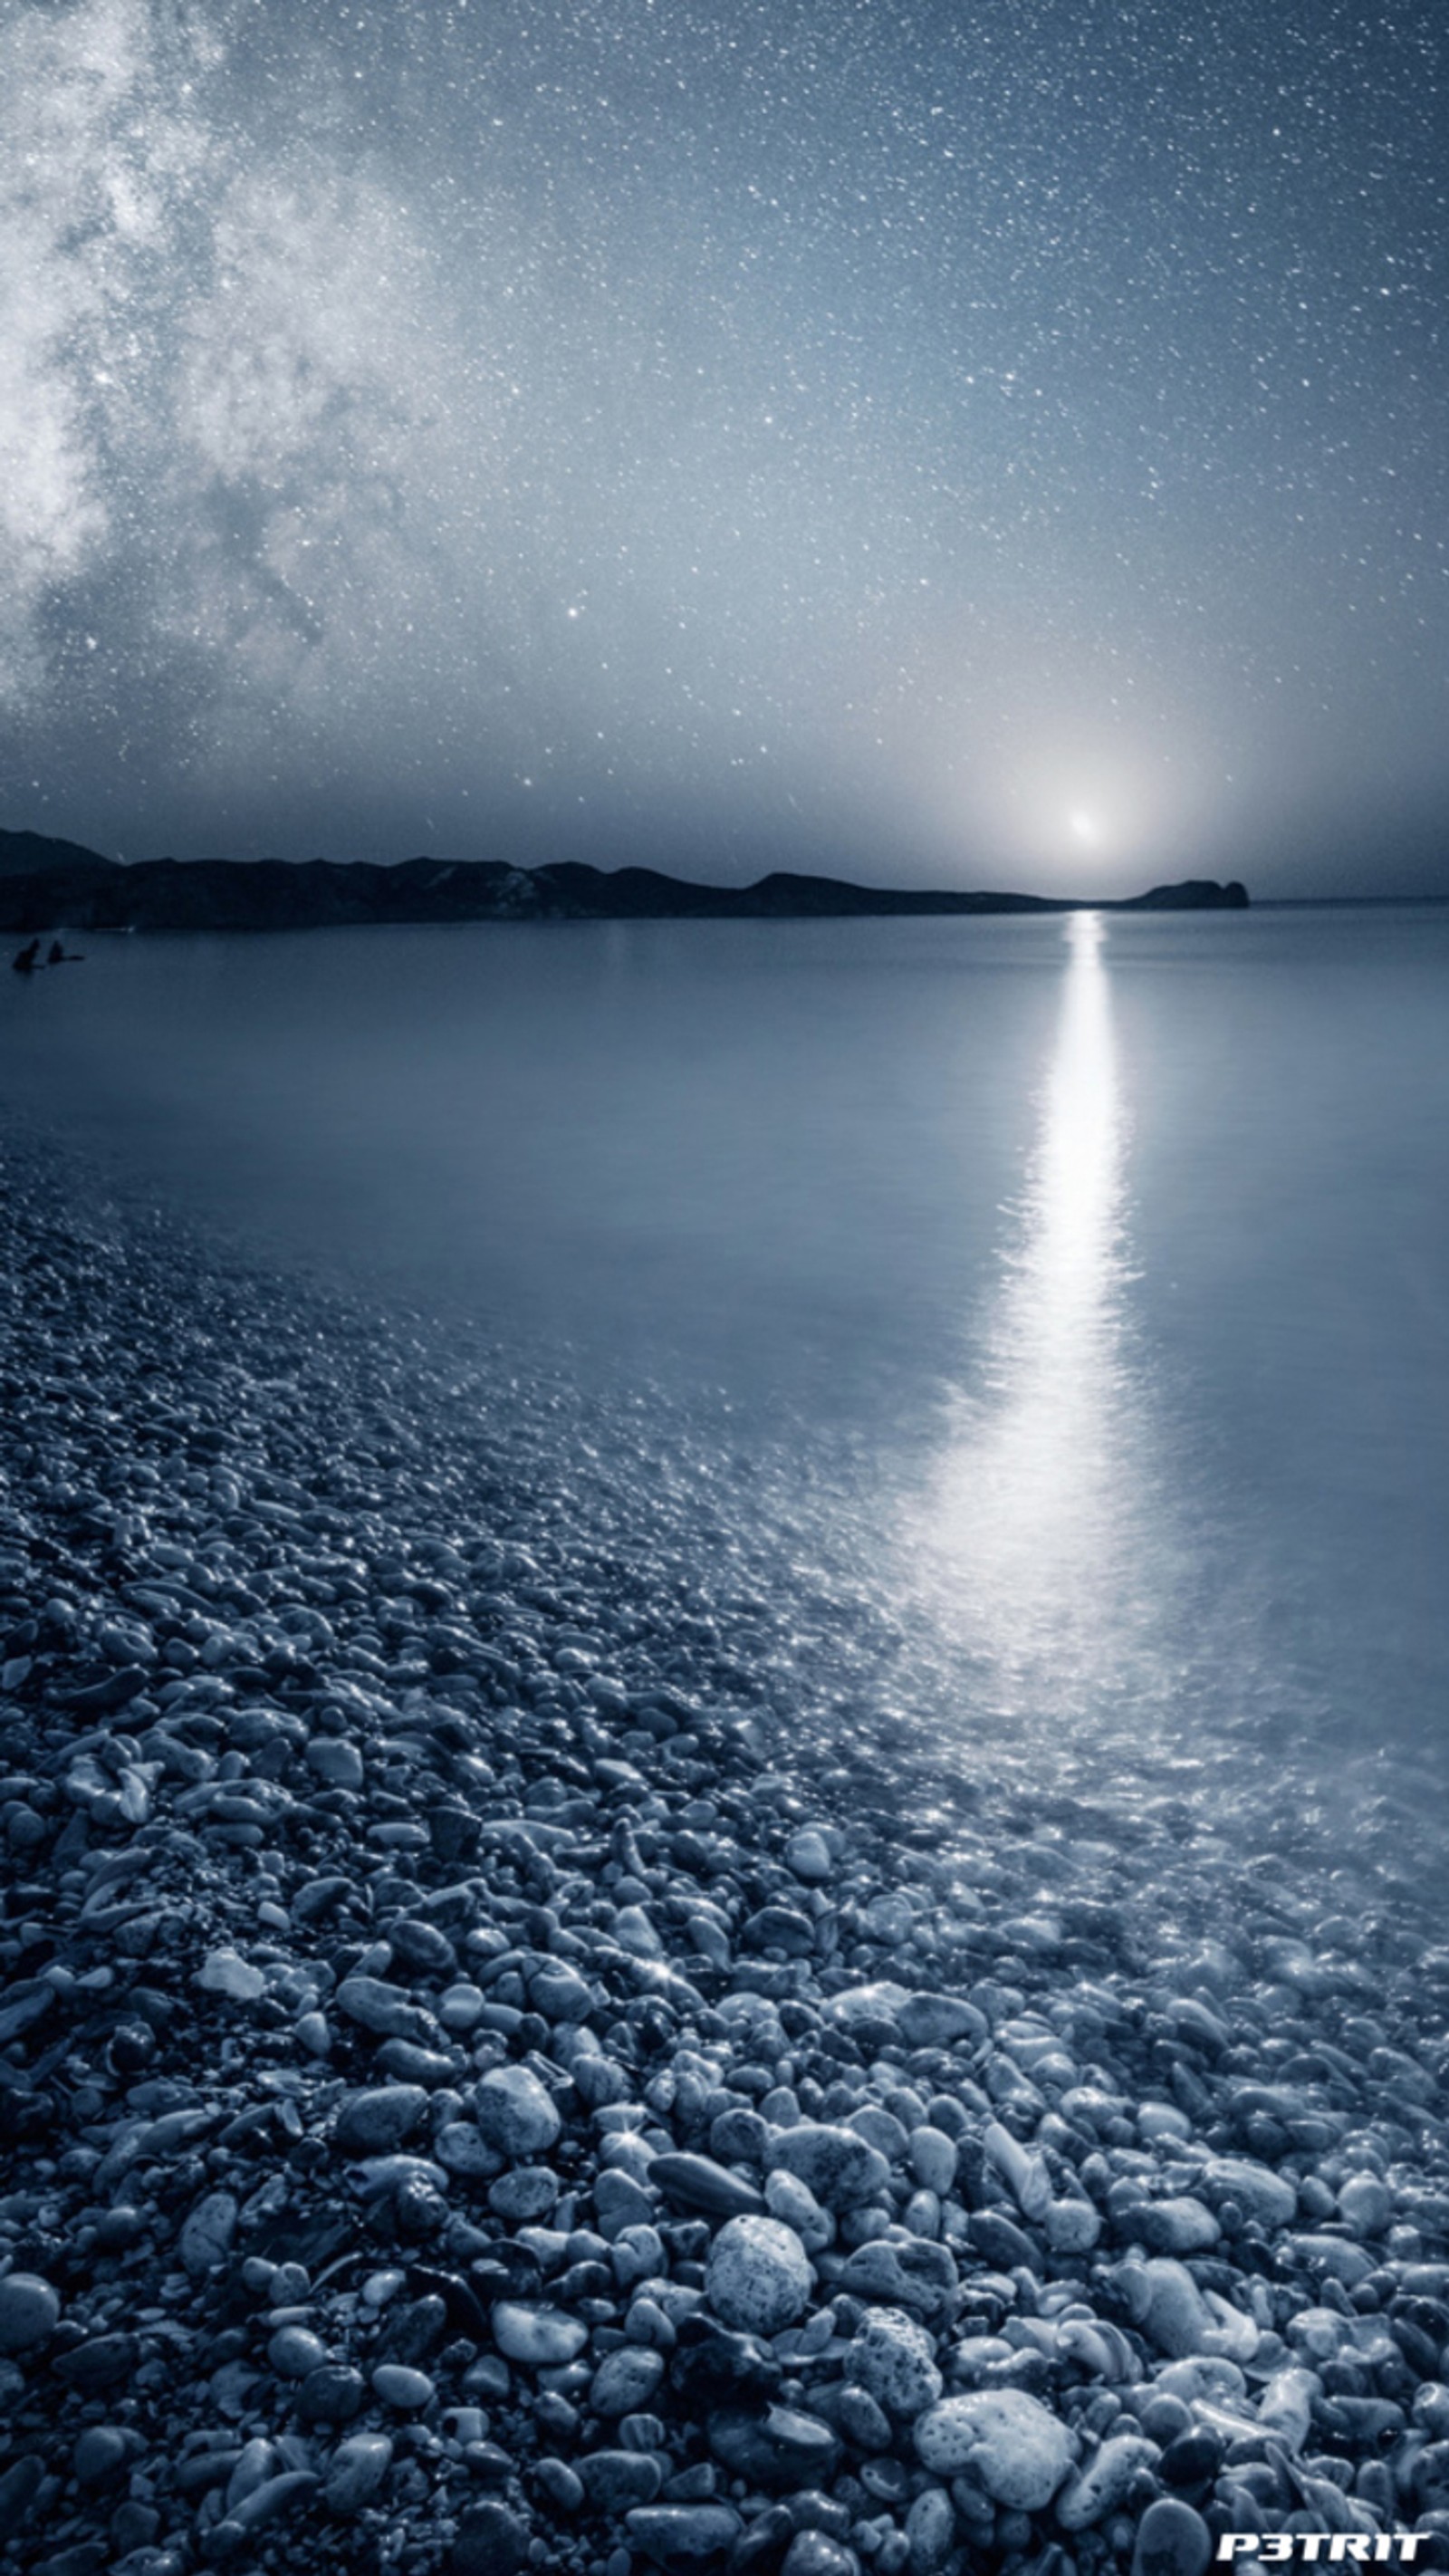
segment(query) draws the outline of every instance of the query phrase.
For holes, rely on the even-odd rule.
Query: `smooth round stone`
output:
[[[955,2142],[939,2130],[926,2123],[912,2131],[909,2143],[909,2159],[915,2178],[922,2188],[944,2199],[954,2187],[957,2172],[958,2154]]]
[[[850,2440],[867,2453],[880,2453],[889,2449],[895,2439],[896,2429],[876,2399],[863,2388],[848,2381],[840,2393],[837,2412],[840,2426]]]
[[[956,2262],[946,2245],[916,2238],[901,2243],[885,2238],[872,2238],[849,2254],[840,2277],[840,2286],[853,2295],[933,2316],[952,2306],[960,2287]]]
[[[473,2124],[465,2121],[446,2122],[433,2139],[433,2151],[439,2163],[449,2172],[466,2179],[489,2180],[499,2174],[502,2161],[500,2154],[487,2143]]]
[[[365,2384],[359,2371],[341,2363],[325,2363],[310,2373],[300,2384],[297,2402],[298,2414],[304,2422],[340,2424],[350,2422],[360,2410],[365,2396]]]
[[[1030,2513],[1042,2510],[1069,2476],[1077,2447],[1067,2427],[1040,2402],[1018,2389],[1004,2388],[944,2399],[921,2415],[915,2425],[915,2446],[922,2465],[939,2477],[969,2475],[994,2501],[1012,2510]]]
[[[530,2069],[518,2065],[491,2069],[480,2081],[474,2091],[474,2117],[485,2142],[511,2162],[524,2162],[547,2153],[561,2135],[562,2119],[552,2096]]]
[[[360,2156],[395,2152],[416,2130],[426,2113],[428,2096],[424,2088],[418,2084],[396,2083],[352,2093],[344,2100],[337,2114],[334,2130],[335,2144],[346,2154]]]
[[[781,2566],[781,2576],[858,2576],[860,2562],[855,2551],[818,2529],[808,2527],[796,2533],[790,2544]]]
[[[1191,2124],[1185,2113],[1175,2106],[1163,2103],[1151,2103],[1142,2105],[1135,2116],[1139,2136],[1148,2144],[1165,2138],[1184,2139],[1191,2135]]]
[[[660,2461],[648,2453],[605,2448],[578,2460],[578,2474],[588,2500],[595,2512],[616,2515],[653,2502],[659,2493],[664,2473]]]
[[[835,2242],[836,2224],[834,2217],[823,2209],[806,2186],[791,2174],[777,2169],[768,2176],[765,2187],[765,2198],[770,2214],[792,2229],[810,2256],[829,2247]]]
[[[232,2245],[238,2220],[238,2203],[234,2195],[226,2191],[217,2191],[206,2195],[190,2212],[181,2230],[179,2249],[183,2268],[195,2279],[225,2267]]]
[[[329,2465],[323,2490],[325,2502],[332,2512],[345,2516],[359,2511],[374,2499],[385,2478],[393,2456],[392,2440],[381,2434],[357,2434],[340,2443]]]
[[[948,2560],[954,2539],[956,2519],[950,2496],[940,2487],[928,2487],[916,2497],[907,2514],[905,2530],[910,2547],[910,2576],[932,2576]]]
[[[1373,2237],[1382,2233],[1390,2224],[1394,2209],[1394,2196],[1388,2186],[1374,2174],[1362,2173],[1349,2177],[1338,2190],[1338,2208],[1343,2220],[1360,2237]]]
[[[530,2527],[521,2514],[501,2502],[489,2500],[465,2509],[446,2562],[447,2576],[518,2576],[528,2560],[531,2538]]]
[[[280,2377],[303,2381],[314,2371],[324,2366],[328,2359],[326,2348],[317,2335],[299,2324],[290,2324],[277,2329],[268,2343],[268,2359],[271,2369]]]
[[[412,1969],[431,1976],[453,1973],[457,1966],[456,1954],[448,1937],[438,1926],[420,1917],[404,1915],[395,1919],[389,1927],[387,1937],[394,1954]]]
[[[644,1905],[626,1904],[616,1911],[612,1928],[613,1938],[633,1956],[651,1960],[663,1958],[663,1943]]]
[[[1132,2212],[1125,2225],[1153,2254],[1180,2257],[1209,2251],[1218,2243],[1221,2233],[1217,2220],[1204,2204],[1190,2196],[1147,2202]]]
[[[935,2362],[933,2339],[903,2309],[883,2308],[864,2320],[853,2339],[845,2362],[849,2382],[866,2391],[887,2413],[903,2421],[913,2420],[941,2398],[943,2377]]]
[[[116,2426],[96,2425],[85,2429],[77,2440],[73,2456],[73,2468],[76,2479],[83,2486],[100,2485],[118,2473],[130,2454],[135,2437],[128,2441],[126,2433]]]
[[[795,2323],[808,2305],[815,2274],[799,2236],[779,2219],[743,2215],[725,2223],[711,2245],[706,2267],[706,2296],[715,2313],[729,2326],[768,2337]]]
[[[197,1973],[194,1982],[201,1991],[237,2002],[257,2001],[265,1991],[266,1979],[262,1970],[246,1961],[233,1949],[224,1947],[209,1953]]]
[[[759,2190],[713,2158],[691,2151],[670,2151],[654,2156],[648,2170],[648,2179],[675,2206],[723,2218],[744,2214],[764,2214],[765,2202]]]
[[[792,1874],[806,1884],[818,1884],[830,1879],[833,1867],[829,1847],[823,1834],[817,1828],[805,1827],[792,1834],[786,1846],[785,1862]]]
[[[908,1996],[897,2016],[902,2037],[911,2048],[947,2048],[963,2038],[984,2039],[988,2026],[983,2013],[963,1998],[942,1993],[917,1992]]]
[[[371,2372],[371,2386],[380,2401],[400,2412],[419,2413],[433,2402],[436,2392],[434,2381],[424,2371],[394,2362],[383,2362]]]
[[[19,2354],[49,2341],[59,2321],[62,2306],[57,2292],[45,2277],[26,2272],[13,2272],[0,2281],[0,2354]]]
[[[1100,2238],[1102,2222],[1097,2209],[1087,2199],[1063,2198],[1050,2203],[1044,2215],[1044,2231],[1049,2249],[1055,2254],[1079,2254],[1090,2250]]]
[[[556,2205],[562,2188],[558,2176],[549,2166],[519,2167],[492,2184],[488,2194],[490,2209],[510,2223],[529,2223],[544,2218]]]
[[[1132,2576],[1204,2576],[1212,2557],[1212,2540],[1207,2524],[1192,2507],[1173,2499],[1159,2498],[1149,2505],[1139,2525],[1132,2562]]]
[[[438,2018],[443,2028],[450,2033],[465,2033],[475,2027],[486,2007],[486,1999],[482,1991],[470,1981],[460,1981],[445,1992],[439,2004]]]
[[[506,2358],[533,2369],[562,2366],[576,2359],[588,2343],[589,2327],[561,2309],[502,2300],[491,2309],[491,2321],[495,2344]]]
[[[1264,2165],[1248,2158],[1216,2157],[1209,2160],[1198,2177],[1199,2187],[1212,2202],[1231,2198],[1246,2216],[1272,2230],[1290,2225],[1297,2213],[1297,2193],[1294,2185]]]
[[[607,2355],[596,2370],[589,2391],[589,2403],[594,2413],[605,2420],[616,2420],[646,2408],[657,2394],[664,2376],[665,2364],[661,2353],[639,2346],[624,2346]]]
[[[1258,2420],[1264,2430],[1294,2452],[1302,2450],[1310,2430],[1315,2400],[1320,2393],[1321,2385],[1315,2372],[1301,2367],[1290,2366],[1275,2372],[1260,2396],[1257,2410]]]
[[[797,2126],[778,2132],[771,2144],[769,2163],[801,2180],[821,2206],[835,2213],[876,2199],[889,2188],[890,2168],[886,2156],[851,2128],[804,2121]]]
[[[740,2515],[729,2505],[712,2503],[660,2504],[628,2510],[624,2524],[633,2546],[672,2576],[684,2576],[684,2571],[713,2569],[725,2555],[743,2528]]]
[[[355,1790],[362,1786],[364,1775],[363,1757],[357,1747],[346,1738],[318,1735],[310,1739],[305,1749],[304,1760],[315,1778],[328,1787]]]
[[[594,2008],[594,1996],[586,1980],[575,1970],[560,1963],[551,1963],[533,1972],[528,1981],[530,2002],[534,2010],[553,2023],[577,2024],[586,2021]]]
[[[1120,2266],[1120,2277],[1133,2321],[1160,2351],[1174,2360],[1204,2351],[1204,2338],[1211,2332],[1213,2321],[1195,2281],[1182,2264],[1170,2258],[1154,2257],[1144,2263],[1131,2263]]]
[[[1136,2478],[1143,2470],[1155,2471],[1161,2457],[1156,2445],[1139,2434],[1122,2434],[1105,2441],[1087,2467],[1069,2480],[1056,2499],[1056,2519],[1066,2530],[1084,2530],[1096,2524],[1123,2505]]]

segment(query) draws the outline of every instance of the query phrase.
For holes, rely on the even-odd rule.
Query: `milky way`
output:
[[[1188,866],[1253,875],[1264,890],[1435,881],[1436,814],[1449,806],[1445,34],[1438,9],[1295,5],[905,5],[892,0],[551,0],[295,10],[280,0],[11,0],[0,39],[0,819],[147,855],[636,855],[731,875],[774,863],[1112,890]]]

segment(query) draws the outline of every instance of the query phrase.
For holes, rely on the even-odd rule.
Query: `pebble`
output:
[[[647,2407],[658,2393],[666,2369],[662,2354],[650,2349],[626,2346],[607,2354],[594,2374],[587,2397],[591,2408],[601,2419],[610,2420],[629,2416]]]
[[[548,1483],[563,1421],[583,1420],[521,1374],[505,1399],[344,1303],[204,1264],[115,1214],[127,1255],[98,1261],[45,1168],[43,1190],[0,1192],[0,1250],[28,1293],[12,1324],[41,1404],[0,1407],[0,1459],[18,1500],[0,1538],[0,1810],[15,1886],[0,1932],[6,2193],[0,2200],[0,2392],[18,2444],[0,2467],[0,2540],[66,2576],[307,2562],[334,2516],[334,2551],[486,2576],[553,2564],[600,2576],[697,2567],[703,2576],[955,2576],[958,2565],[1205,2576],[1220,2529],[1436,2527],[1449,2491],[1449,2123],[1438,2088],[1449,1980],[1424,1832],[1382,1769],[1321,1828],[1283,1749],[1195,1740],[1190,1783],[1155,1753],[1093,1773],[1091,1737],[983,1747],[968,1784],[940,1773],[934,1724],[903,1716],[890,1750],[816,1712],[789,1625],[810,1547],[769,1558],[764,1494],[748,1619],[726,1597],[746,1556],[707,1563],[671,1480],[626,1491],[636,1427],[573,1457],[566,1501]]]
[[[851,2343],[845,2363],[847,2379],[866,2392],[890,2415],[909,2423],[940,2399],[944,2380],[936,2361],[934,2340],[919,2323],[903,2310],[886,2307],[863,2319]]]
[[[504,2504],[492,2500],[473,2505],[463,2514],[446,2563],[449,2576],[517,2576],[528,2560],[531,2538],[529,2526],[521,2514]]]
[[[1157,2498],[1146,2508],[1137,2532],[1132,2561],[1132,2576],[1204,2576],[1212,2557],[1212,2536],[1206,2523],[1192,2507],[1173,2499]]]
[[[350,2516],[371,2503],[384,2482],[393,2458],[393,2443],[388,2437],[373,2432],[351,2435],[338,2444],[328,2467],[323,2489],[326,2505],[336,2514]]]
[[[1077,2447],[1070,2430],[1036,2398],[1010,2387],[944,2399],[918,2418],[914,2428],[915,2447],[923,2465],[938,2476],[969,2475],[995,2502],[1026,2514],[1040,2511],[1052,2500],[1071,2470]]]
[[[589,2327],[563,2310],[501,2301],[492,2310],[492,2332],[499,2351],[508,2359],[534,2369],[555,2368],[574,2360],[584,2350],[589,2338]]]
[[[624,2522],[632,2543],[645,2557],[674,2576],[676,2571],[706,2570],[719,2561],[741,2533],[741,2517],[731,2506],[720,2504],[662,2504],[628,2510]]]
[[[60,2319],[61,2302],[51,2282],[33,2273],[17,2271],[0,2280],[0,2354],[14,2355],[30,2351],[49,2341]]]
[[[484,2142],[511,2161],[523,2162],[548,2152],[560,2137],[563,2119],[550,2093],[530,2070],[520,2065],[491,2069],[476,2086],[473,2098],[474,2115]]]
[[[890,2168],[884,2155],[852,2129],[813,2122],[804,2122],[776,2133],[770,2148],[771,2165],[801,2182],[823,2208],[837,2213],[870,2201],[889,2188]]]
[[[233,1948],[223,1947],[209,1953],[197,1972],[195,1982],[199,1990],[236,2002],[244,2003],[257,2001],[266,1991],[265,1973],[257,1966],[248,1962]]]
[[[427,2112],[427,2093],[423,2087],[405,2082],[353,2093],[344,2098],[336,2117],[334,2136],[338,2148],[345,2154],[356,2156],[390,2153],[403,2145],[417,2131]]]
[[[183,2265],[188,2274],[198,2278],[225,2268],[236,2233],[239,2206],[236,2196],[230,2191],[220,2190],[205,2195],[190,2212],[181,2230],[179,2250]]]
[[[729,2220],[712,2240],[706,2270],[705,2293],[716,2314],[728,2325],[767,2337],[795,2323],[808,2306],[814,2280],[813,2268],[799,2236],[779,2219],[747,2215]]]
[[[437,2393],[434,2381],[423,2371],[395,2362],[385,2362],[374,2368],[371,2374],[371,2386],[382,2404],[403,2413],[420,2413],[433,2403]]]

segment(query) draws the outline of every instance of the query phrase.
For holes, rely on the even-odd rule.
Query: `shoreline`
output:
[[[487,1354],[460,1360],[415,1320],[272,1274],[139,1201],[84,1188],[79,1164],[25,1139],[3,1148],[5,1514],[0,1522],[0,1804],[8,1844],[0,2071],[8,2189],[0,2205],[0,2567],[176,2576],[209,2566],[636,2576],[657,2565],[815,2576],[1128,2567],[1144,2539],[1189,2576],[1224,2531],[1421,2531],[1434,2564],[1449,2534],[1449,2135],[1442,2079],[1449,1964],[1398,1775],[1368,1761],[1318,1814],[1301,1758],[1253,1743],[1149,1748],[1140,1779],[1113,1775],[1124,1749],[940,1742],[943,1703],[889,1716],[890,1636],[833,1649],[849,1594],[769,1566],[773,1496],[745,1545],[746,1489],[708,1502],[630,1420]]]

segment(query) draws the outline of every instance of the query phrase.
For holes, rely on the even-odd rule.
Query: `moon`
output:
[[[1089,846],[1097,844],[1101,837],[1099,826],[1093,816],[1080,809],[1072,812],[1069,819],[1072,833],[1079,842]]]

